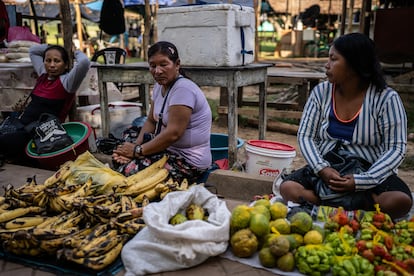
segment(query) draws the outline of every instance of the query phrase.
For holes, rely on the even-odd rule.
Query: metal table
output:
[[[250,65],[226,67],[206,67],[182,66],[188,76],[196,83],[200,86],[205,86],[222,87],[227,89],[228,127],[228,153],[229,165],[232,166],[237,160],[237,140],[238,118],[237,105],[238,107],[238,88],[246,86],[255,85],[259,85],[259,133],[258,138],[262,140],[265,139],[266,123],[267,118],[266,111],[267,107],[266,96],[267,68],[273,64],[248,64]],[[108,137],[109,133],[109,123],[108,98],[106,84],[107,82],[140,83],[140,89],[139,98],[143,105],[143,113],[146,114],[149,109],[149,104],[150,86],[154,81],[146,62],[140,62],[137,63],[106,65],[102,64],[93,65],[97,68],[101,110],[102,132],[104,137]]]

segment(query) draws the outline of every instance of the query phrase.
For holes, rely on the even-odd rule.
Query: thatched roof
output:
[[[297,14],[305,11],[305,10],[313,5],[319,5],[321,14],[342,14],[342,6],[343,0],[268,0],[269,3],[273,10],[278,13],[282,13]],[[362,4],[362,0],[354,0],[354,9],[361,8]],[[349,8],[349,0],[346,2]]]

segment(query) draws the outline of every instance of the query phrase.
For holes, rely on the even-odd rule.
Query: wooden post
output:
[[[149,46],[150,36],[149,37],[151,26],[151,13],[149,0],[145,0],[145,4],[144,23],[144,31],[142,48],[143,56],[143,60],[146,61],[147,61],[148,58],[146,54],[147,50]]]
[[[77,29],[77,34],[79,43],[79,47],[82,52],[83,50],[83,37],[82,26],[81,13],[79,4],[79,0],[75,0],[75,5],[74,3],[75,8],[75,12]]]
[[[64,45],[64,47],[69,54],[72,54],[73,40],[72,42],[73,35],[71,13],[70,7],[69,0],[59,0],[60,9],[62,24],[62,34]],[[76,105],[74,104],[71,109],[69,113],[69,120],[74,120],[76,113]],[[72,68],[73,64],[73,57],[69,59],[69,68]]]
[[[350,33],[352,32],[353,28],[352,29],[353,17],[354,1],[355,0],[350,0],[350,4],[348,18],[348,25],[347,32]]]
[[[35,28],[35,33],[38,37],[39,36],[38,25],[37,16],[35,8],[33,1],[34,0],[30,0],[31,13],[32,13],[35,19],[34,18]]]
[[[347,4],[347,0],[343,0],[342,5],[342,11],[341,22],[340,35],[346,34],[345,33],[346,17],[346,10]]]
[[[69,52],[67,53],[72,53],[72,41],[73,35],[72,24],[70,7],[69,0],[59,0],[61,17],[62,23],[62,35],[64,44],[64,48]],[[72,66],[72,59],[70,59],[70,69]]]
[[[259,48],[260,50],[259,43],[258,32],[258,28],[260,24],[261,0],[255,0],[253,1],[255,13],[255,33],[254,40],[255,38],[254,55],[254,61],[257,62],[259,58]]]

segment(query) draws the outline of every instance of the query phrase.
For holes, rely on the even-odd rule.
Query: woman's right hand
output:
[[[342,192],[349,189],[348,188],[347,181],[348,179],[340,175],[340,174],[336,169],[329,167],[325,167],[327,168],[322,169],[318,174],[327,185],[333,190],[340,192]]]
[[[318,174],[321,179],[326,183],[329,184],[331,180],[343,180],[343,176],[342,178],[338,171],[331,167],[325,167],[325,168],[321,170]]]

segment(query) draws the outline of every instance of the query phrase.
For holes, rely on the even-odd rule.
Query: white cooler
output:
[[[117,138],[121,138],[122,132],[124,130],[131,125],[136,118],[141,117],[142,109],[142,103],[138,103],[122,101],[117,101],[113,102],[108,102],[109,107],[110,125],[110,133],[114,134]],[[97,138],[102,137],[100,106],[100,104],[90,105],[85,106],[77,107],[77,120],[89,123],[93,131],[92,140],[96,140]],[[90,144],[90,148],[96,148],[96,146]]]
[[[170,41],[176,45],[178,49],[182,65],[197,66],[238,66],[254,62],[255,19],[254,8],[231,4],[206,4],[177,7],[168,7],[159,9],[158,14],[158,40]]]

